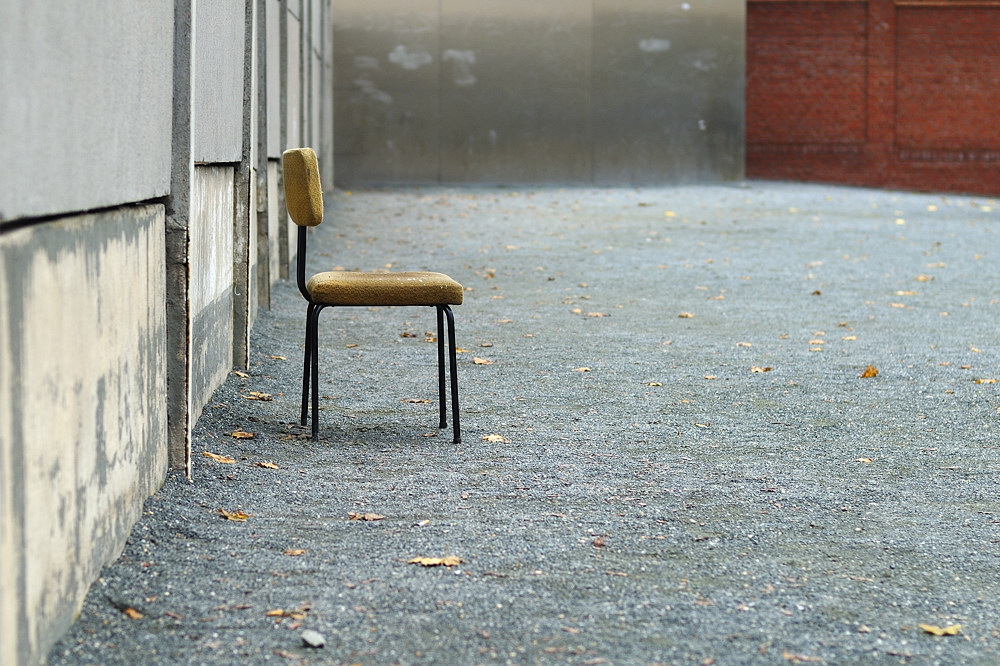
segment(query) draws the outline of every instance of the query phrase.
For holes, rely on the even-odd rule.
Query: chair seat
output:
[[[445,274],[433,272],[405,272],[371,273],[352,271],[333,271],[315,274],[308,282],[306,288],[315,303],[326,306],[433,306],[462,304],[464,292],[462,285]]]

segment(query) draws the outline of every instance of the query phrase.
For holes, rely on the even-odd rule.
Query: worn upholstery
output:
[[[285,151],[282,158],[285,198],[287,210],[293,221],[300,226],[317,226],[323,221],[323,195],[316,153],[310,148],[299,148]]]
[[[369,273],[350,271],[334,271],[316,274],[307,282],[307,290],[314,302],[322,305],[335,306],[419,306],[458,305],[463,302],[463,286],[448,276],[434,272],[413,272]]]

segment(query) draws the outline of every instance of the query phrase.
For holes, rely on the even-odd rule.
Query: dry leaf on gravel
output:
[[[982,379],[978,379],[974,380],[974,383],[979,384],[991,384],[998,383],[1000,380],[993,378],[995,379],[988,379],[980,378]]]
[[[366,521],[371,522],[385,519],[385,516],[375,513],[370,513],[348,512],[348,519],[352,521]]]
[[[863,371],[860,376],[860,378],[872,378],[877,376],[879,371],[874,365],[868,365]]]
[[[463,562],[458,556],[448,556],[443,558],[423,557],[415,557],[407,561],[408,564],[418,564],[425,567],[442,566],[450,567],[455,566]]]
[[[401,399],[401,402],[409,404],[425,404],[430,403],[430,400],[426,399],[411,398]]]
[[[241,396],[249,400],[268,401],[272,400],[271,394],[253,391],[251,391],[246,395]]]
[[[491,360],[478,357],[473,357],[473,363],[477,365],[490,365],[494,362]]]
[[[795,654],[785,651],[784,651],[782,656],[785,659],[792,662],[808,662],[817,663],[823,661],[821,657]]]
[[[582,367],[576,368],[572,371],[577,372],[582,372],[580,373],[586,372],[590,372],[593,370],[589,367],[584,366]]]
[[[233,437],[239,439],[251,439],[255,437],[255,434],[250,432],[244,431],[241,429],[239,429],[230,434]]]
[[[216,454],[206,451],[202,451],[200,454],[211,459],[219,463],[226,464],[235,464],[236,461],[232,458],[227,457],[222,455]]]
[[[218,511],[221,516],[227,520],[237,522],[244,522],[253,515],[240,510],[230,512],[219,507]]]
[[[236,370],[238,371],[233,371],[233,374],[239,377],[244,378],[249,378],[250,376],[249,374],[241,371]]]
[[[283,555],[292,556],[301,556],[306,552],[305,549],[287,549],[283,551]]]
[[[277,464],[269,462],[260,461],[253,464],[255,466],[268,469],[281,469]]]
[[[773,368],[769,366],[764,367],[758,366],[754,366],[749,369],[753,373],[764,373],[772,371]]]
[[[925,632],[937,636],[951,636],[960,635],[961,625],[951,625],[943,628],[935,625],[922,624],[918,624],[918,627]]]
[[[144,617],[143,613],[131,607],[126,607],[122,612],[131,619],[136,620],[140,619]]]
[[[509,443],[509,440],[501,435],[497,434],[489,434],[491,435],[486,435],[481,438],[484,441],[495,443]]]

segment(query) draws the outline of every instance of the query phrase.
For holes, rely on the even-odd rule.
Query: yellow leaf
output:
[[[918,627],[925,632],[937,636],[951,636],[958,635],[961,629],[961,625],[952,625],[942,628],[936,625],[918,624]]]
[[[251,376],[250,375],[244,372],[240,371],[233,371],[233,374],[242,378],[248,378]]]
[[[244,522],[253,515],[240,510],[230,512],[219,507],[218,512],[227,520],[237,522]]]
[[[284,617],[287,613],[282,609],[274,609],[266,612],[264,616],[275,617]]]
[[[646,385],[652,387],[661,387],[663,383],[657,382],[647,382]]]
[[[752,343],[748,342],[739,342],[735,345],[741,347],[752,347]]]
[[[254,463],[255,466],[268,469],[281,469],[277,464],[270,462],[259,461],[259,462]]]
[[[141,612],[131,607],[126,607],[122,612],[131,619],[136,620],[143,618],[144,616]]]
[[[208,452],[209,451],[204,451],[200,454],[217,462],[225,464],[235,464],[236,461],[234,459],[224,456]]]
[[[676,216],[676,213],[672,211],[665,211],[664,215],[666,216],[664,217],[669,217],[671,218]]]
[[[717,376],[713,375],[706,375],[705,374],[704,379],[709,380],[713,380],[717,379]]]
[[[239,429],[230,434],[233,437],[239,439],[250,439],[255,437],[254,433],[248,432]]]
[[[678,315],[678,318],[692,318],[695,316],[692,314],[687,312],[683,312]]]
[[[473,357],[473,363],[477,365],[488,365],[493,364],[493,361],[491,360],[478,357]]]
[[[929,282],[935,279],[934,278],[934,277],[929,275],[921,274],[922,275],[918,275],[915,279],[919,282]]]
[[[862,378],[870,378],[875,377],[879,374],[877,369],[874,365],[870,365],[864,369],[860,376]]]
[[[874,459],[870,458],[858,458],[854,460],[856,461],[854,462],[868,463],[872,463]]]
[[[488,442],[495,443],[509,443],[509,440],[501,435],[497,434],[492,434],[481,437],[481,439]]]
[[[300,556],[307,552],[303,549],[287,549],[283,551],[283,555],[292,556]]]
[[[1000,380],[996,379],[990,379],[980,378],[982,379],[978,379],[974,380],[974,383],[979,384],[991,384],[998,383]]]
[[[408,563],[413,564],[418,564],[425,567],[439,566],[454,567],[463,562],[458,556],[448,556],[443,558],[423,557],[415,557],[409,560]]]
[[[288,359],[284,356],[276,355],[271,355],[270,358],[274,360],[286,360]]]
[[[427,399],[408,398],[400,401],[404,403],[415,404],[426,404],[431,402]]]
[[[595,317],[599,318],[604,317],[610,317],[611,315],[606,313],[598,312],[588,312],[585,316],[591,317]]]
[[[753,373],[764,373],[772,371],[772,367],[768,366],[764,367],[754,366],[749,370]]]
[[[592,372],[591,368],[587,367],[583,366],[585,367],[580,367],[573,370],[575,372],[582,372],[580,373],[587,372]]]
[[[252,391],[247,395],[241,396],[249,400],[269,401],[273,400],[271,394]]]
[[[366,521],[371,522],[385,519],[385,516],[375,513],[368,513],[348,512],[348,519],[354,521]]]

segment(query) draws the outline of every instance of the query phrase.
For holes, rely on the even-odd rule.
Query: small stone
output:
[[[314,630],[304,630],[301,635],[301,639],[304,646],[310,648],[323,648],[325,645],[325,639],[323,635]]]

